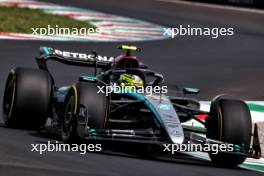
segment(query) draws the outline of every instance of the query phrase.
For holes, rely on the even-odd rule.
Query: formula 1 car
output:
[[[40,56],[36,58],[39,69],[25,68],[16,68],[11,71],[7,79],[4,96],[3,109],[5,124],[9,127],[38,129],[47,126],[52,126],[59,129],[63,141],[69,143],[77,139],[93,140],[126,141],[138,143],[144,143],[156,145],[197,143],[202,144],[234,144],[234,151],[222,151],[216,154],[209,151],[210,158],[213,162],[231,165],[241,164],[247,157],[260,158],[260,147],[252,125],[250,112],[246,104],[240,100],[229,99],[222,96],[218,96],[212,100],[210,112],[200,110],[200,104],[198,100],[184,96],[174,97],[167,96],[161,87],[161,92],[148,95],[144,92],[140,93],[133,91],[116,90],[108,88],[117,84],[124,88],[134,86],[136,91],[140,86],[153,88],[165,86],[164,79],[162,75],[151,70],[130,53],[134,51],[141,51],[137,46],[122,45],[117,48],[124,50],[126,53],[117,57],[102,57],[95,52],[91,54],[67,52],[47,47],[40,47]],[[57,87],[54,80],[47,67],[47,60],[52,60],[71,65],[94,68],[94,75],[80,76],[78,81],[72,85],[64,87]],[[204,130],[183,125],[183,123],[192,119],[204,125]],[[200,90],[193,88],[183,88],[183,94],[197,94]]]

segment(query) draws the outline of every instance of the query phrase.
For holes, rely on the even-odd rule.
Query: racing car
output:
[[[116,57],[108,57],[100,56],[96,51],[90,54],[69,52],[47,47],[40,47],[40,56],[36,58],[38,69],[32,68],[19,68],[12,69],[7,79],[4,95],[3,110],[3,119],[7,127],[18,128],[40,129],[49,126],[59,129],[62,140],[66,143],[71,143],[79,139],[89,140],[124,141],[135,143],[143,143],[152,145],[196,143],[203,144],[234,144],[234,150],[226,152],[222,151],[216,154],[208,152],[212,162],[231,165],[241,164],[248,157],[257,158],[261,156],[259,143],[252,124],[250,112],[244,101],[228,98],[222,95],[217,96],[212,100],[209,112],[200,110],[200,104],[198,100],[190,98],[189,94],[198,94],[200,89],[184,87],[182,91],[184,96],[168,96],[166,91],[161,88],[159,93],[148,94],[131,91],[131,87],[135,89],[150,87],[161,87],[166,85],[162,74],[152,71],[136,57],[131,54],[142,50],[136,46],[123,45],[119,47],[125,53]],[[95,70],[91,75],[81,75],[74,84],[62,87],[56,86],[54,79],[48,69],[47,64],[49,60],[57,61],[69,65],[85,67]],[[184,123],[193,119],[205,127],[202,129],[184,125]],[[118,90],[108,88],[115,85],[121,86],[126,89]]]

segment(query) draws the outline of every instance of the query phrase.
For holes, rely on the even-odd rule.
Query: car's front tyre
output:
[[[222,98],[218,98],[212,101],[210,113],[210,118],[207,119],[207,137],[209,138],[236,145],[236,146],[241,147],[242,152],[246,152],[250,149],[251,133],[252,123],[249,109],[243,101],[239,100],[226,99]],[[208,153],[210,157],[213,162],[228,165],[238,165],[244,162],[247,156],[240,155],[238,150],[238,154],[220,152],[217,154]]]

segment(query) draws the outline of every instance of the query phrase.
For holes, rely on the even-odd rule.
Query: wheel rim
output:
[[[218,107],[219,117],[219,128],[218,126],[219,130],[219,140],[222,140],[223,136],[223,116],[222,111],[220,107]]]
[[[11,117],[13,110],[15,95],[16,87],[15,83],[15,79],[13,75],[12,78],[11,77],[7,84],[5,93],[4,98],[4,104],[3,102],[4,110],[4,115],[6,119],[9,119]]]
[[[63,131],[66,136],[68,136],[72,130],[73,126],[72,125],[72,121],[74,114],[74,100],[72,96],[67,103],[66,105],[65,112],[63,120]]]

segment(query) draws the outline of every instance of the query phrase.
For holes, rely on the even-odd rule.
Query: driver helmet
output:
[[[121,74],[118,80],[118,84],[123,87],[126,86],[124,87],[130,86],[134,86],[136,87],[143,86],[143,81],[139,76],[130,74]]]

